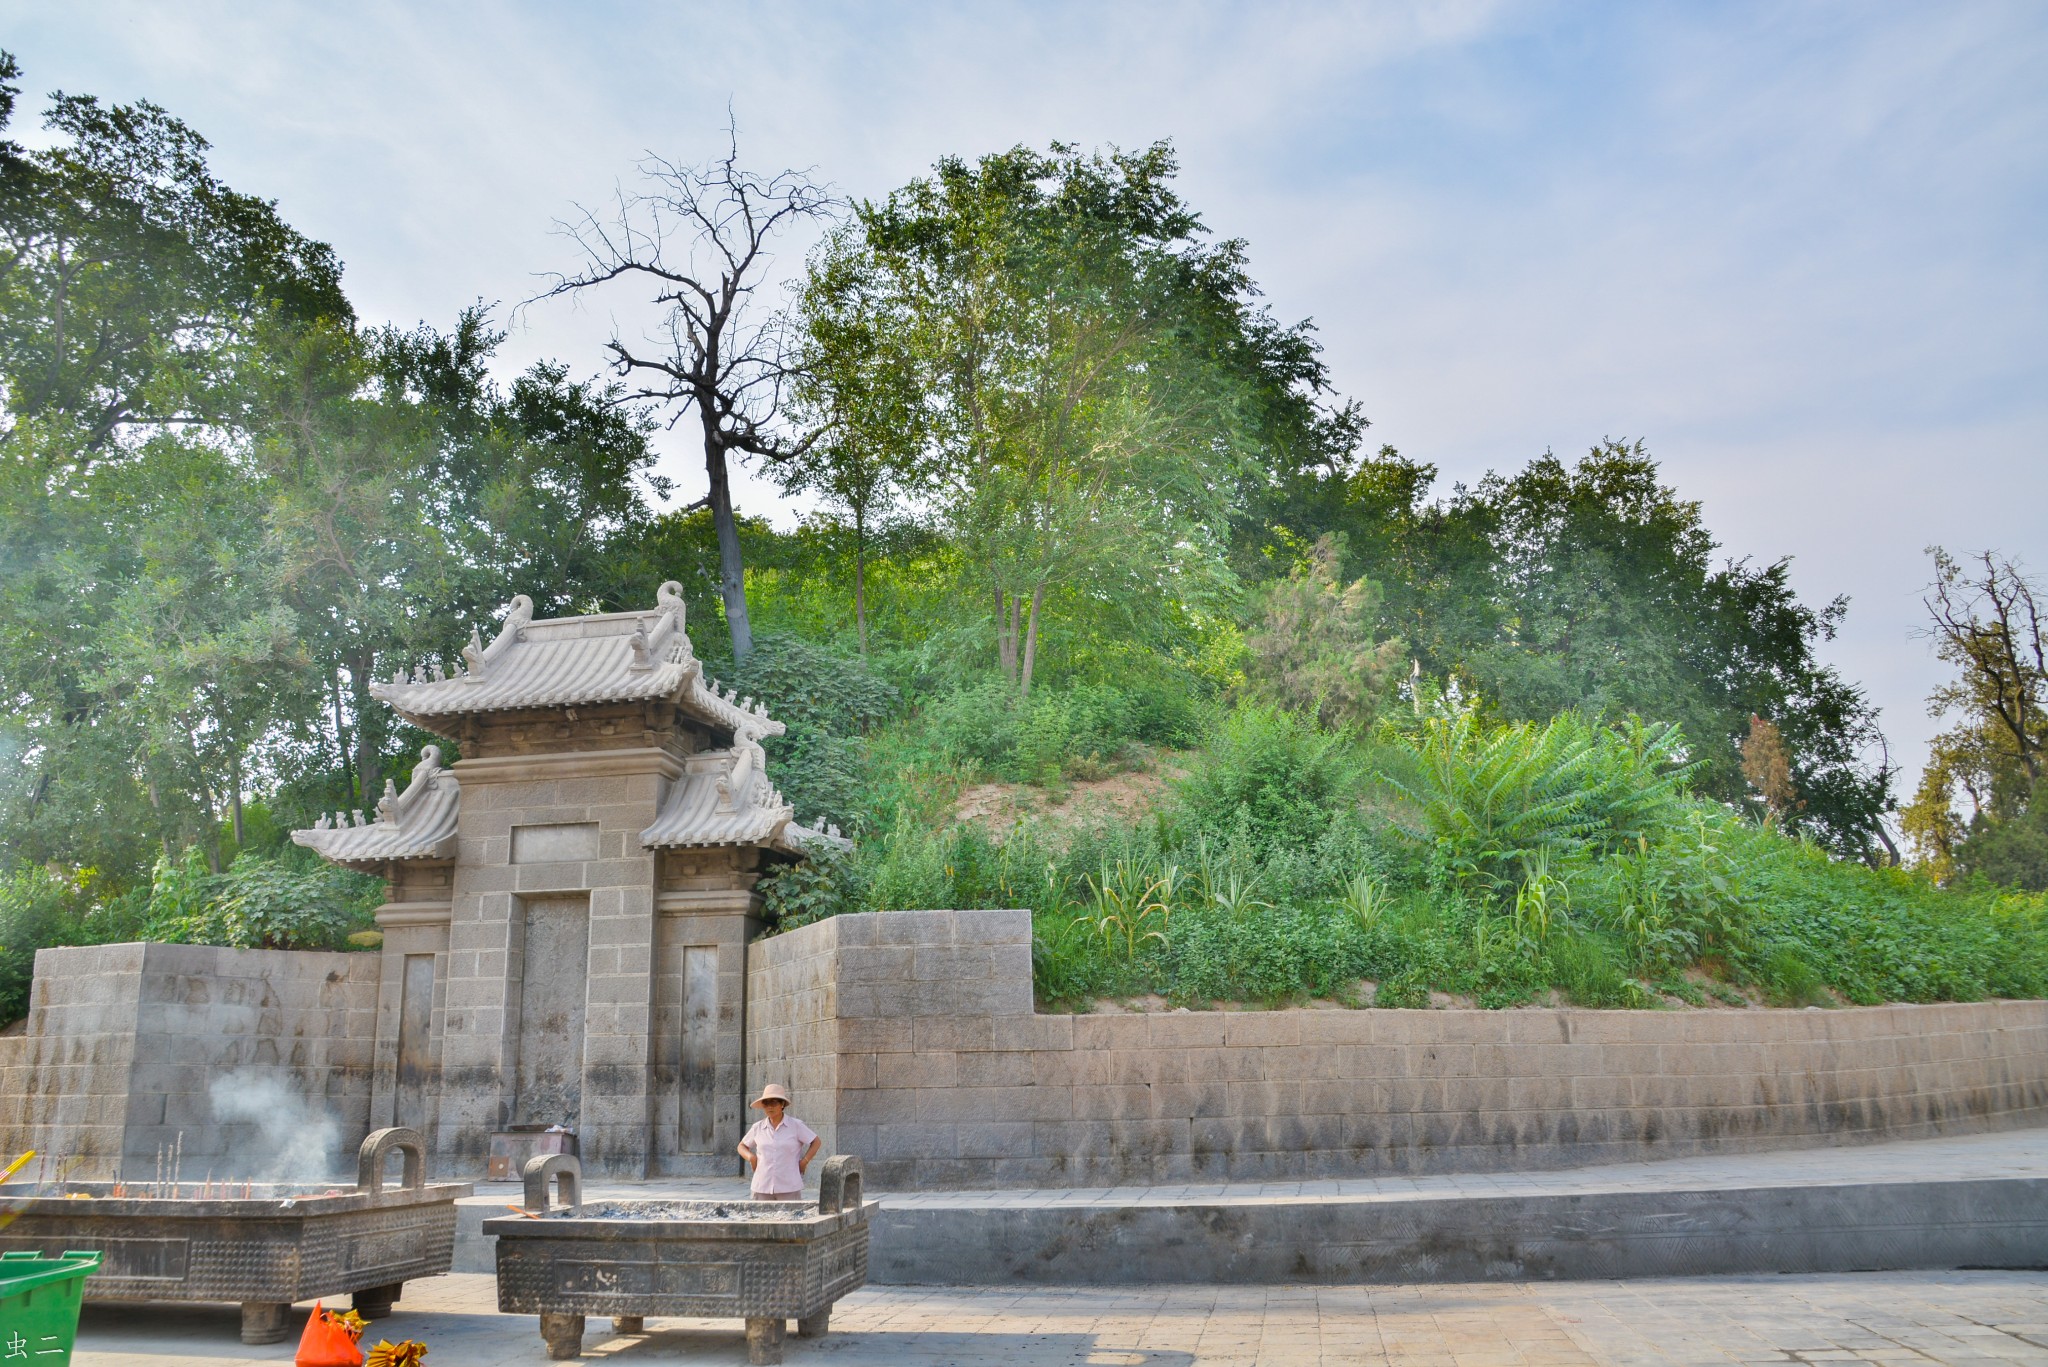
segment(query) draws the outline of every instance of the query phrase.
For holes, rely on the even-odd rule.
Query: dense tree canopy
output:
[[[1368,575],[1384,589],[1388,629],[1408,642],[1424,675],[1451,681],[1505,718],[1542,719],[1570,709],[1612,718],[1630,712],[1679,724],[1695,751],[1700,790],[1739,805],[1755,795],[1744,779],[1737,744],[1756,714],[1786,737],[1801,805],[1794,821],[1840,851],[1869,857],[1883,838],[1880,818],[1888,807],[1888,773],[1867,754],[1880,740],[1874,713],[1858,689],[1816,659],[1848,606],[1841,598],[1818,610],[1801,603],[1791,588],[1787,560],[1764,566],[1718,560],[1699,505],[1676,497],[1641,443],[1607,442],[1572,466],[1546,453],[1513,475],[1494,474],[1431,502],[1435,471],[1390,449],[1315,480],[1296,476],[1286,518],[1270,527],[1303,539],[1334,530],[1345,534],[1344,576]]]
[[[371,678],[452,652],[518,580],[555,607],[611,597],[609,543],[648,519],[637,477],[650,461],[641,420],[559,366],[541,366],[500,388],[485,369],[498,338],[473,311],[447,333],[359,328],[339,288],[340,266],[326,247],[295,234],[268,203],[223,187],[205,167],[206,141],[162,110],[58,95],[45,122],[64,139],[42,153],[4,147],[0,331],[0,675],[12,779],[1,798],[10,856],[131,876],[152,857],[196,846],[218,868],[224,823],[239,842],[246,798],[295,790],[327,806],[372,806],[399,748],[385,709],[367,703]]]

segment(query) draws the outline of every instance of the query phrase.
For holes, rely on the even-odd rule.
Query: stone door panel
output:
[[[589,904],[587,896],[530,898],[523,901],[524,939],[523,972],[519,998],[518,1087],[514,1109],[515,1124],[576,1124],[580,1113],[589,950]]]
[[[705,1153],[713,1151],[716,1102],[718,1015],[718,946],[687,946],[683,956],[682,1025],[678,1148],[684,1153]]]
[[[431,1094],[433,1077],[431,1032],[436,957],[430,953],[403,955],[400,1008],[394,1125],[425,1130],[428,1125],[428,1100]]]

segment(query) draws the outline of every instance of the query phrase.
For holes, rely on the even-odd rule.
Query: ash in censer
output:
[[[604,1201],[583,1204],[579,1209],[558,1209],[535,1218],[557,1218],[643,1220],[772,1222],[814,1218],[820,1213],[816,1202]]]

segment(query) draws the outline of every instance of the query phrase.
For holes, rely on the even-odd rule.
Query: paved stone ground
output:
[[[1406,1367],[1493,1367],[1577,1364],[2048,1363],[2048,1273],[1954,1272],[1533,1284],[1453,1284],[1394,1288],[1183,1286],[1111,1288],[869,1288],[841,1302],[827,1339],[789,1342],[787,1362],[907,1367],[1123,1364],[1135,1367],[1332,1367],[1338,1364],[1402,1364]],[[231,1307],[87,1307],[75,1367],[209,1367],[236,1362],[289,1363],[293,1346],[242,1347]],[[491,1277],[459,1273],[411,1286],[400,1309],[371,1332],[426,1341],[432,1367],[539,1367],[547,1361],[532,1318],[497,1315]],[[584,1359],[636,1363],[745,1363],[744,1339],[736,1322],[657,1320],[642,1335],[611,1336],[607,1321],[592,1320]]]

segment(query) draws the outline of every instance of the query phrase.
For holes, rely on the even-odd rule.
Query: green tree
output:
[[[1918,792],[1903,816],[1906,832],[1937,877],[1971,873],[2034,890],[2048,887],[2048,805],[2036,801],[2048,755],[2048,636],[2042,621],[2043,590],[2016,561],[1987,550],[1964,562],[1937,546],[1930,551],[1937,573],[1926,600],[1937,653],[1957,674],[1929,698],[1930,713],[1955,722],[1934,740]]]
[[[853,227],[845,225],[831,234],[812,258],[796,310],[799,334],[794,395],[798,419],[815,435],[811,443],[773,463],[769,469],[786,493],[816,492],[843,518],[851,534],[856,633],[861,656],[869,654],[867,568],[877,534],[885,532],[907,486],[926,475],[930,423],[922,400],[910,319]]]
[[[54,144],[34,151],[0,140],[0,383],[5,385],[5,439],[30,438],[48,457],[83,463],[103,457],[135,426],[209,426],[231,417],[238,395],[235,371],[247,354],[233,344],[261,320],[277,315],[298,322],[352,319],[332,250],[297,233],[280,220],[273,204],[229,189],[206,166],[207,140],[155,104],[106,105],[94,97],[57,93],[43,118]],[[0,131],[9,123],[19,91],[19,64],[0,52]]]
[[[1283,580],[1272,581],[1256,594],[1256,618],[1246,641],[1250,662],[1247,672],[1254,684],[1275,700],[1292,709],[1314,712],[1323,724],[1333,726],[1370,721],[1399,681],[1406,651],[1399,639],[1380,639],[1381,589],[1365,577],[1345,584],[1341,576],[1341,536],[1330,533],[1319,539],[1307,559]]]
[[[1737,804],[1748,794],[1739,747],[1752,715],[1768,717],[1781,734],[1794,786],[1805,804],[1787,820],[1845,854],[1882,859],[1891,780],[1873,710],[1860,690],[1816,658],[1848,608],[1843,598],[1815,610],[1800,601],[1790,584],[1790,562],[1721,561],[1700,507],[1665,486],[1643,445],[1609,441],[1572,466],[1546,454],[1512,475],[1492,474],[1438,502],[1427,501],[1435,471],[1388,450],[1350,470],[1326,496],[1301,503],[1337,525],[1301,527],[1299,534],[1341,529],[1348,537],[1346,574],[1369,573],[1386,588],[1388,626],[1407,640],[1427,674],[1458,681],[1503,717],[1539,721],[1571,709],[1610,719],[1632,713],[1681,727],[1700,766],[1692,781],[1699,792]]]
[[[940,476],[932,495],[991,602],[998,665],[1028,695],[1050,598],[1080,596],[1125,606],[1218,600],[1234,588],[1225,553],[1239,485],[1257,460],[1262,404],[1293,389],[1301,369],[1265,373],[1277,331],[1256,307],[1241,242],[1205,244],[1202,222],[1171,187],[1176,167],[1169,144],[1134,153],[1085,154],[1057,143],[1046,154],[1019,147],[975,162],[944,158],[931,175],[855,212],[875,273],[918,361]]]
[[[267,327],[350,319],[332,253],[282,224],[270,203],[225,188],[205,167],[206,141],[160,108],[57,94],[44,118],[53,143],[36,151],[0,142],[0,695],[8,700],[3,742],[20,762],[21,779],[0,793],[11,855],[133,869],[150,841],[169,847],[194,839],[242,787],[241,764],[289,664],[274,651],[277,619],[261,606],[261,525],[221,464],[246,410],[253,337]],[[0,126],[15,110],[19,67],[0,54]]]

